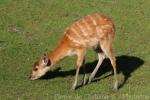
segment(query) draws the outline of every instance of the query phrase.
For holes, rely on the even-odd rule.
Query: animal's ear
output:
[[[50,66],[51,64],[51,60],[49,58],[48,61],[47,66]]]
[[[39,66],[39,64],[37,60],[32,66],[35,67],[35,66]]]
[[[45,66],[50,66],[51,65],[51,61],[50,60],[46,54],[44,54],[43,61]]]
[[[44,65],[47,65],[48,61],[48,58],[46,54],[44,54],[43,59],[42,58]]]

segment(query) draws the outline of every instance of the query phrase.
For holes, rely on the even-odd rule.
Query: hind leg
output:
[[[110,60],[113,68],[114,76],[114,90],[117,91],[118,89],[118,83],[117,74],[116,63],[116,59],[112,51],[112,42],[107,39],[105,39],[101,41],[101,48],[102,50],[105,54]]]

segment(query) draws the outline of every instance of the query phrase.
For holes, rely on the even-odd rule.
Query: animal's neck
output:
[[[57,63],[57,62],[66,57],[69,50],[69,47],[67,41],[65,39],[64,37],[52,52],[50,52],[48,56],[52,63],[53,64]]]

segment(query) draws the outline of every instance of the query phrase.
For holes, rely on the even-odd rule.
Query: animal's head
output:
[[[51,61],[45,54],[44,57],[38,61],[34,63],[31,76],[31,80],[35,80],[38,79],[46,74],[50,69],[52,64],[51,65]]]

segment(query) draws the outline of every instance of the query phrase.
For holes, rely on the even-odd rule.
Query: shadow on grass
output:
[[[117,71],[118,73],[122,73],[124,76],[124,81],[120,84],[120,88],[125,84],[129,77],[131,77],[132,72],[133,72],[137,69],[143,64],[144,64],[144,61],[142,59],[132,56],[128,56],[122,55],[124,56],[118,56],[116,57],[117,61]],[[114,74],[112,74],[108,75],[101,78],[99,77],[102,75],[106,73],[107,72],[113,71],[112,67],[109,60],[107,59],[105,59],[102,64],[97,73],[94,80],[93,81],[93,82],[98,81],[102,79],[106,78],[112,75]],[[52,72],[49,72],[43,77],[40,79],[51,79],[57,77],[64,77],[69,75],[73,75],[74,77],[75,73],[76,70],[75,69],[66,71],[61,71],[61,68],[58,68]],[[93,62],[87,63],[85,64],[86,72],[87,73],[91,73],[94,69],[98,61],[96,60]],[[84,74],[83,67],[81,67],[80,74]],[[79,87],[81,87],[80,85]]]

